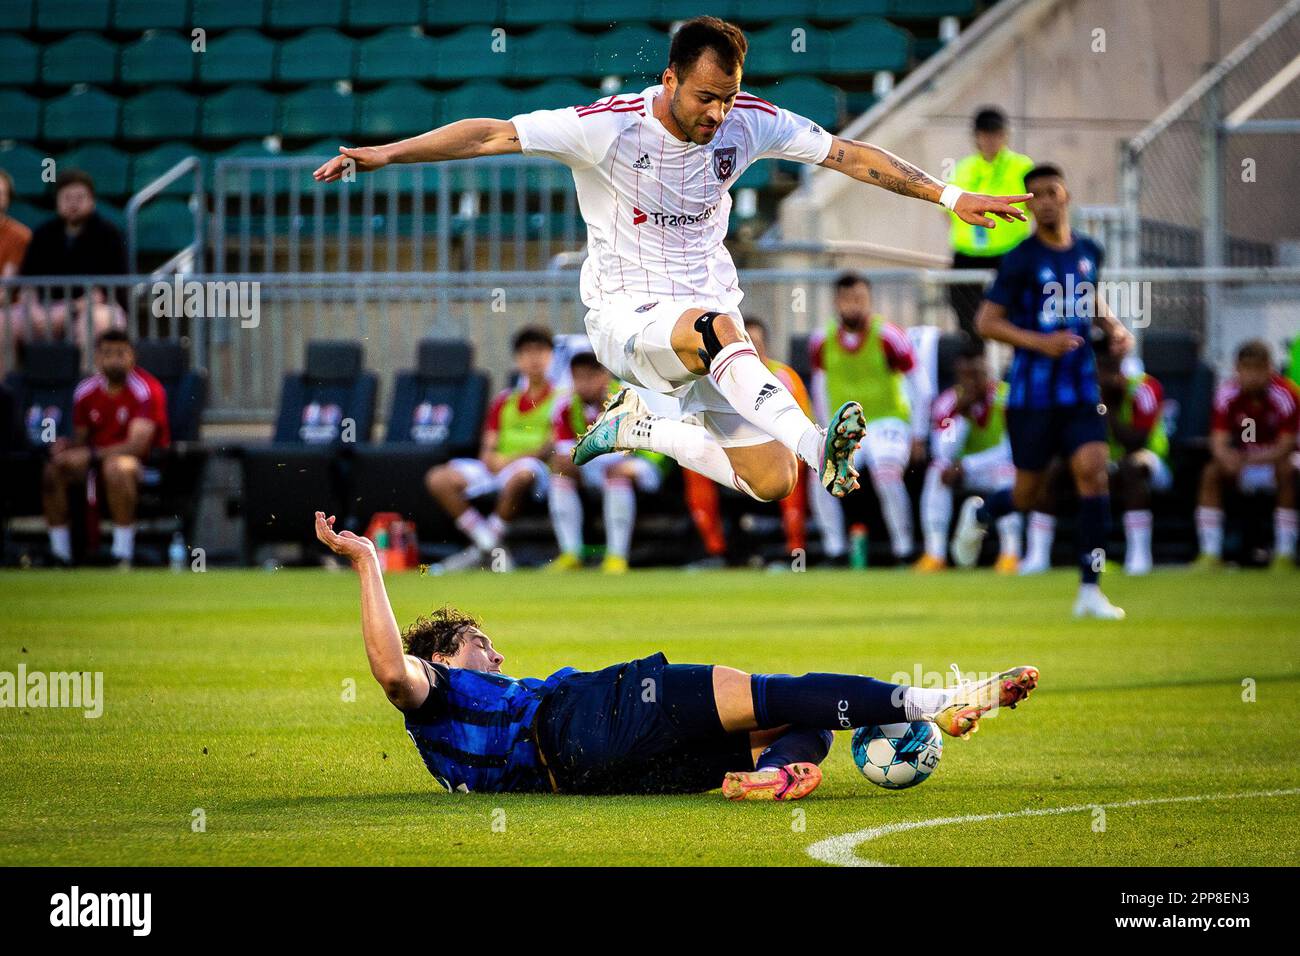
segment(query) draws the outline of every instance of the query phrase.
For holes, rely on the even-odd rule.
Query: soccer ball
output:
[[[942,752],[941,733],[937,725],[929,721],[915,721],[857,728],[852,734],[851,751],[855,763],[864,776],[873,783],[887,789],[903,789],[915,786],[925,781],[938,765]]]

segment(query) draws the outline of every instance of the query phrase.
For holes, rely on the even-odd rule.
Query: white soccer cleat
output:
[[[442,562],[430,566],[428,570],[430,574],[437,575],[462,572],[482,567],[485,557],[484,553],[474,544],[444,559]]]
[[[1048,572],[1051,568],[1049,561],[1038,561],[1022,560],[1017,573],[1021,576],[1031,576],[1044,574]]]
[[[1145,557],[1131,559],[1126,557],[1124,568],[1125,573],[1130,576],[1144,576],[1151,573],[1153,569],[1153,565],[1152,561]]]
[[[984,503],[983,497],[971,496],[964,501],[960,511],[956,529],[951,544],[951,551],[954,562],[958,567],[971,568],[977,564],[987,528],[978,521],[977,513]]]
[[[625,387],[607,401],[602,412],[578,440],[572,452],[572,460],[579,466],[599,456],[617,451],[628,451],[641,446],[630,443],[633,430],[639,426],[644,428],[646,422],[654,417],[635,390],[630,387]]]
[[[1112,604],[1103,593],[1097,584],[1085,584],[1080,587],[1073,609],[1073,615],[1077,618],[1093,618],[1101,620],[1123,620],[1126,615],[1124,610]]]

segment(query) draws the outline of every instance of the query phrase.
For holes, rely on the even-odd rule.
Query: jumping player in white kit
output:
[[[851,400],[835,411],[824,429],[807,418],[794,398],[760,360],[744,330],[736,269],[724,244],[732,202],[728,190],[750,164],[767,156],[817,164],[896,193],[941,204],[967,222],[992,228],[992,214],[1008,221],[1026,217],[1015,205],[1028,195],[986,196],[947,186],[884,149],[829,134],[815,123],[740,89],[746,42],[739,28],[712,16],[686,21],[673,36],[662,83],[636,93],[607,96],[589,105],[523,113],[508,120],[467,118],[383,147],[346,148],[314,172],[317,181],[334,182],[350,171],[370,172],[391,163],[431,162],[516,153],[553,158],[571,168],[588,234],[588,255],[580,275],[586,327],[598,359],[628,387],[617,394],[573,450],[579,464],[607,452],[646,449],[664,453],[686,467],[761,500],[778,500],[792,492],[800,460],[816,471],[824,487],[840,498],[859,486],[852,456],[864,432],[862,408]],[[637,390],[676,398],[678,405],[650,396],[654,405],[673,409],[674,415],[653,415]]]

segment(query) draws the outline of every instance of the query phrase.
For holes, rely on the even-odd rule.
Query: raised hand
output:
[[[316,181],[329,183],[339,181],[349,167],[358,172],[372,172],[388,164],[388,160],[382,149],[375,147],[339,147],[340,155],[332,158],[315,170],[313,176]]]
[[[377,555],[375,545],[367,538],[346,530],[340,533],[334,531],[335,516],[326,517],[323,512],[317,511],[315,515],[315,528],[318,539],[336,554],[351,561],[354,565]]]

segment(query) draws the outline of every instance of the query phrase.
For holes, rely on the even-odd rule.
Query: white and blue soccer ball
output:
[[[903,789],[915,786],[925,781],[938,766],[943,747],[941,733],[936,724],[929,721],[915,721],[857,728],[852,734],[851,751],[855,763],[864,776],[873,783],[887,789]]]

